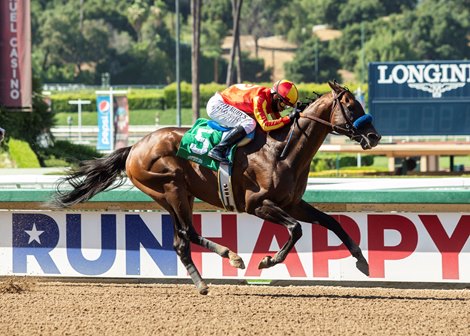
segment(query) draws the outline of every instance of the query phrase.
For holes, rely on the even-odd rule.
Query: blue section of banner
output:
[[[401,136],[462,135],[468,135],[470,127],[470,61],[424,61],[422,62],[386,62],[369,64],[369,111],[374,117],[374,124],[377,130],[383,135]]]
[[[112,141],[112,129],[113,125],[111,109],[111,101],[109,95],[103,96],[98,95],[96,100],[97,104],[98,118],[98,129],[97,150],[113,150]]]

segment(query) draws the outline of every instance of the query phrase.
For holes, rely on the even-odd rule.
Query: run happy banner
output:
[[[0,5],[0,105],[14,109],[31,109],[32,105],[32,80],[31,57],[31,34],[30,11],[30,0],[1,0]]]
[[[241,270],[229,266],[229,261],[192,243],[193,259],[204,278],[251,279],[330,280],[375,281],[449,282],[470,283],[470,214],[448,213],[419,214],[349,213],[334,215],[362,249],[370,265],[370,277],[363,275],[355,266],[355,260],[334,235],[318,225],[302,224],[303,235],[283,263],[268,269],[258,270],[258,264],[264,256],[275,254],[287,239],[288,233],[285,228],[245,214],[215,213],[198,213],[193,216],[194,225],[202,235],[235,251],[243,258],[247,269]],[[32,212],[0,213],[0,275],[34,275],[88,277],[93,276],[117,278],[188,278],[187,273],[173,249],[173,228],[170,215],[164,213]]]

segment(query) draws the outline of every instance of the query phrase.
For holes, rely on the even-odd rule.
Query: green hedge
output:
[[[357,156],[347,155],[326,154],[322,154],[313,158],[312,163],[311,161],[310,171],[314,172],[318,172],[326,170],[332,170],[337,168],[348,167],[352,167],[357,166]],[[361,158],[361,166],[372,166],[374,162],[374,155],[362,155]]]
[[[143,110],[147,109],[162,110],[176,107],[176,83],[173,83],[162,89],[129,89],[128,94],[129,110]],[[79,99],[92,101],[90,105],[83,105],[82,111],[96,112],[96,96],[95,91],[89,90],[81,90],[81,91],[53,93],[51,97],[53,110],[58,113],[63,112],[76,112],[78,107],[68,104],[68,100],[74,100]],[[299,92],[299,100],[315,97],[314,92],[322,94],[331,91],[327,83],[322,84],[301,83],[297,84]],[[215,92],[223,90],[226,86],[224,84],[211,83],[200,85],[200,106],[205,107],[209,99]],[[181,108],[192,108],[192,87],[190,83],[185,82],[181,82],[180,86],[181,102]],[[354,92],[358,86],[357,84],[348,84],[347,87]],[[263,85],[270,87],[273,83],[259,83]],[[367,98],[367,86],[362,88]]]
[[[29,144],[25,141],[19,140],[13,139],[15,138],[10,138],[8,145],[9,149],[10,157],[15,163],[17,168],[40,168],[40,164],[38,158],[31,148]]]
[[[45,162],[53,162],[54,160],[59,161],[64,161],[68,164],[77,164],[81,161],[94,159],[103,156],[96,149],[90,146],[71,143],[72,142],[56,140],[53,146],[46,148],[41,149],[40,154]]]
[[[81,90],[79,91],[54,93],[51,95],[52,107],[53,111],[57,113],[66,112],[73,112],[77,111],[77,105],[69,105],[68,101],[80,99],[85,100],[90,100],[92,104],[82,105],[82,111],[87,112],[96,112],[96,95],[95,91],[87,90]],[[129,89],[127,95],[130,110],[153,109],[165,109],[165,101],[163,89]]]

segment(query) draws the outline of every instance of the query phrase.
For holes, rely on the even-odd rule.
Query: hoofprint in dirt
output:
[[[65,335],[175,335],[310,335],[314,334],[341,335],[468,335],[470,320],[470,289],[448,290],[332,287],[326,286],[309,286],[213,285],[209,296],[200,296],[193,289],[192,285],[156,284],[64,283],[36,281],[23,290],[0,290],[0,335]],[[0,288],[12,288],[3,282]]]

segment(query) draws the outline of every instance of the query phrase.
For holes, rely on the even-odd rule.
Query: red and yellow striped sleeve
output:
[[[253,102],[254,106],[254,114],[255,118],[263,130],[266,132],[272,131],[282,127],[290,122],[290,120],[288,116],[278,118],[273,120],[269,120],[267,114],[267,100],[258,96],[254,98]]]

